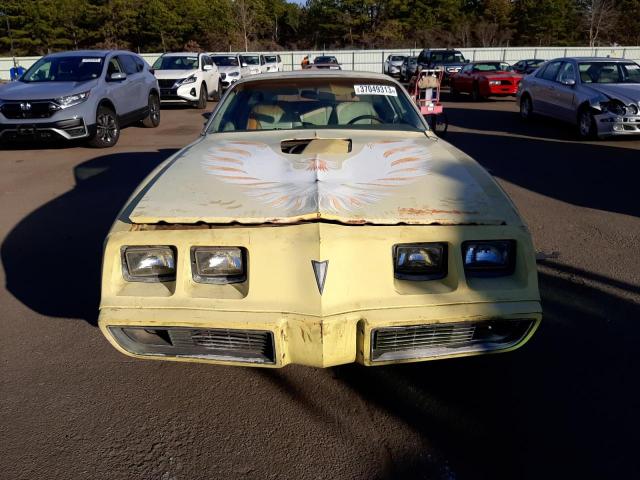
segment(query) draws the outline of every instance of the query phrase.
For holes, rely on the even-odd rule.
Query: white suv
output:
[[[207,99],[219,100],[222,90],[222,85],[220,75],[216,66],[212,61],[209,55],[202,53],[168,53],[161,56],[155,61],[152,68],[160,86],[160,96],[162,101],[187,101],[197,108],[204,109],[207,105]]]
[[[263,73],[270,72],[276,72],[283,71],[283,63],[280,54],[266,54],[262,55],[263,61]]]

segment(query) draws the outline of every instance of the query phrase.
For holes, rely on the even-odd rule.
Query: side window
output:
[[[134,59],[131,55],[120,55],[118,59],[127,75],[131,75],[137,73],[138,73],[138,68]]]
[[[142,58],[134,56],[135,57],[133,57],[136,64],[137,70],[139,72],[140,72],[144,71],[145,63],[145,62]]]
[[[552,62],[547,66],[542,74],[542,78],[546,80],[555,81],[559,71],[561,64],[561,62]]]
[[[575,66],[571,63],[563,63],[558,80],[560,83],[565,82],[568,80],[572,80],[575,82],[577,81],[575,71]]]
[[[116,57],[112,57],[109,61],[107,68],[107,78],[111,76],[114,73],[121,73],[122,69]]]

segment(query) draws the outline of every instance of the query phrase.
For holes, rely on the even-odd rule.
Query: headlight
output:
[[[167,246],[129,246],[122,248],[122,265],[124,278],[129,281],[148,282],[174,281],[176,272],[174,248]]]
[[[90,96],[90,91],[80,93],[61,97],[55,99],[55,101],[62,109],[67,108],[81,103],[85,101]]]
[[[489,80],[489,85],[494,85],[494,86],[502,84],[500,80]]]
[[[465,273],[467,277],[507,276],[513,273],[515,268],[515,263],[516,243],[512,240],[491,240],[487,241],[471,241],[463,242],[462,247],[462,253],[464,264]]]
[[[232,72],[228,73],[228,76],[233,77],[238,77],[240,74],[240,72],[234,71],[236,72]]]
[[[192,277],[198,283],[212,283],[219,284],[238,283],[246,280],[246,250],[238,247],[191,247]]]
[[[190,76],[184,79],[179,82],[179,85],[183,85],[192,83],[196,82],[197,78],[196,75],[190,75]]]
[[[603,112],[607,112],[612,113],[616,115],[625,115],[627,110],[626,106],[620,101],[616,100],[612,100],[600,103],[600,107]]]
[[[414,244],[399,244],[394,246],[394,274],[395,278],[407,280],[431,280],[443,278],[447,275],[447,245],[443,243],[416,243]]]

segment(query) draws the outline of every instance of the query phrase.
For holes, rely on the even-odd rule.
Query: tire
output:
[[[472,96],[472,100],[475,102],[481,101],[483,99],[480,93],[479,87],[478,83],[474,84],[471,95]]]
[[[208,97],[206,84],[203,82],[200,87],[199,97],[194,106],[198,109],[205,109],[207,106],[207,95]]]
[[[592,140],[597,138],[596,122],[593,116],[588,107],[581,107],[578,113],[577,120],[577,134],[579,138],[585,140],[589,139]]]
[[[219,102],[221,98],[222,94],[222,83],[219,79],[218,83],[218,87],[217,90],[213,96],[213,101]]]
[[[448,127],[448,118],[445,111],[437,115],[427,115],[427,121],[429,126],[434,133],[440,137],[446,134]]]
[[[116,113],[109,107],[102,105],[98,107],[96,118],[96,132],[89,141],[90,145],[96,148],[104,148],[113,147],[118,141],[120,133],[120,129],[118,119]]]
[[[530,96],[527,94],[521,97],[520,102],[520,116],[522,120],[526,121],[530,121],[533,117],[534,113],[533,108],[533,104]]]
[[[160,125],[160,102],[159,98],[157,94],[151,93],[148,98],[148,113],[147,117],[143,119],[142,124],[147,128],[154,128]]]
[[[460,92],[456,89],[453,83],[451,83],[450,86],[450,96],[453,98],[457,98],[460,96]]]

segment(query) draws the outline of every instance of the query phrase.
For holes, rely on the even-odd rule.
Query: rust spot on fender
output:
[[[466,211],[454,209],[454,210],[431,209],[409,208],[399,208],[397,212],[401,215],[407,215],[418,216],[427,215],[442,214],[463,215],[467,214],[471,215],[480,213],[477,211]]]

